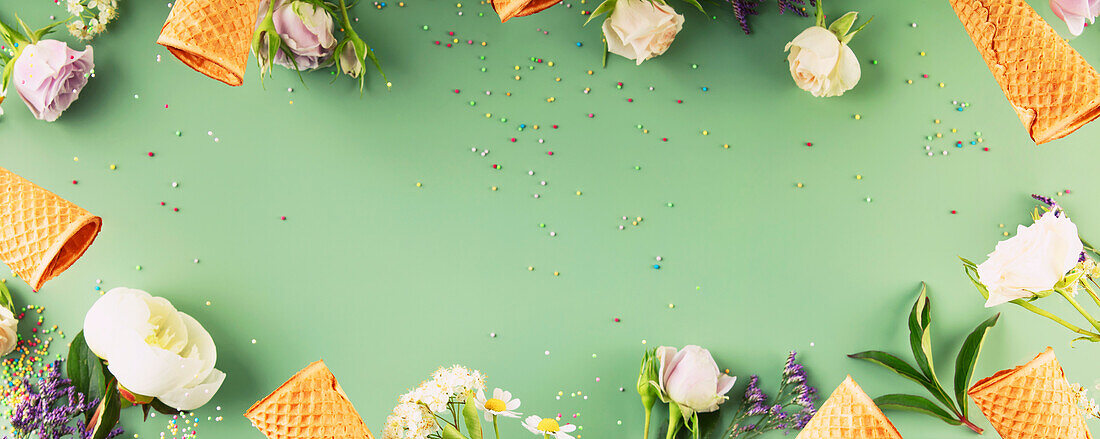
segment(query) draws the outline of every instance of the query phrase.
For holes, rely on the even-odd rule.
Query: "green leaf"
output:
[[[465,424],[469,439],[483,439],[483,433],[480,421],[480,417],[475,402],[474,394],[472,391],[466,393],[466,402],[462,410],[462,414]]]
[[[998,321],[1000,314],[998,313],[980,324],[968,335],[963,344],[956,359],[955,372],[955,392],[957,401],[963,417],[968,417],[967,391],[987,333]]]
[[[105,400],[106,384],[109,379],[102,362],[88,347],[81,330],[71,342],[66,363],[66,372],[74,388],[89,399]],[[90,409],[85,415],[86,420],[90,419],[93,413]]]
[[[857,28],[841,38],[841,44],[847,44],[873,20],[875,16],[873,16]]]
[[[831,24],[828,28],[828,30],[835,34],[838,39],[843,38],[850,30],[858,16],[858,12],[852,11],[842,16]]]
[[[931,347],[931,304],[926,291],[926,284],[922,283],[920,292],[911,312],[908,322],[911,348],[916,362],[931,385],[926,387],[932,395],[946,406],[953,412],[957,412],[953,401],[944,390],[935,373]]]
[[[5,307],[15,315],[15,309],[14,302],[11,296],[10,291],[7,287],[5,283],[0,282],[0,306]]]
[[[445,423],[443,427],[442,434],[442,439],[468,439],[462,435],[460,431],[452,425]]]
[[[949,407],[953,406],[951,400],[946,393],[941,387],[931,382],[912,366],[900,359],[890,354],[880,351],[866,351],[860,353],[848,355],[850,358],[863,360],[871,362],[887,368],[894,372],[923,386],[932,395]]]
[[[600,15],[606,13],[610,13],[615,7],[617,3],[617,0],[604,0],[590,15],[588,19],[584,24],[584,27],[595,18]]]
[[[158,399],[154,398],[149,404],[145,404],[159,413],[166,415],[178,415],[182,413],[180,410],[174,408],[167,405]]]
[[[686,2],[696,7],[701,13],[706,14],[706,12],[701,5],[698,0],[683,0]]]
[[[950,414],[934,403],[926,398],[914,395],[898,394],[888,394],[874,399],[875,404],[882,409],[895,409],[912,411],[929,415],[938,418],[951,425],[961,425],[962,423],[958,420],[953,418]]]
[[[86,428],[92,432],[91,439],[106,439],[111,431],[117,423],[119,419],[121,408],[120,398],[117,388],[117,382],[113,378],[108,384],[106,389],[107,393],[96,409],[91,421],[89,421]]]

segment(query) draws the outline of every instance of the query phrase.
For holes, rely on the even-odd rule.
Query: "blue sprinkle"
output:
[[[578,47],[582,47],[582,42],[577,42],[576,45]]]
[[[652,268],[656,269],[660,269],[660,265],[656,264],[652,266],[654,267]]]
[[[962,112],[964,110],[963,107],[959,107],[958,109],[957,107],[957,111]]]
[[[972,145],[976,145],[976,141],[970,141],[971,146]]]
[[[526,128],[526,125],[524,124],[520,124],[520,126],[518,127],[522,128]]]
[[[97,286],[95,288],[96,291],[100,291],[101,289],[101,287]]]
[[[706,92],[707,90],[708,92],[708,87],[704,86],[703,88],[702,86],[702,91]]]

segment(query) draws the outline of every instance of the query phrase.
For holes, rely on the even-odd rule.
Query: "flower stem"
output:
[[[666,435],[666,439],[674,439],[680,427],[683,416],[679,407],[675,402],[669,403],[669,418],[668,427]]]
[[[495,415],[493,415],[493,424],[494,430],[496,437],[496,439],[500,439],[498,423],[497,418],[499,418]]]
[[[959,420],[961,422],[973,431],[978,434],[982,434],[983,433],[983,429],[977,426],[965,418],[963,418]]]
[[[1100,332],[1100,322],[1097,322],[1086,310],[1081,307],[1078,303],[1071,295],[1066,292],[1062,291],[1058,291],[1081,315],[1096,329]]]
[[[1076,326],[1045,310],[1022,300],[1017,299],[1012,302],[1034,313],[1052,320],[1061,325],[1074,332],[1088,337],[1100,339],[1100,334],[1095,333],[1088,331]]]
[[[648,437],[650,430],[651,412],[651,408],[647,408],[645,412],[644,422],[644,426],[645,430],[644,429],[643,439],[648,439]]]
[[[1097,305],[1100,306],[1100,298],[1089,282],[1092,281],[1091,277],[1086,276],[1088,280],[1082,280],[1079,282],[1083,285],[1090,296]]]

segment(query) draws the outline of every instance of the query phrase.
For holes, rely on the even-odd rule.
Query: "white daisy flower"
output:
[[[89,31],[92,35],[97,34],[104,32],[106,28],[106,24],[98,19],[93,17],[89,22]]]
[[[478,408],[484,411],[484,418],[488,421],[493,421],[496,416],[502,416],[514,418],[518,418],[521,414],[514,411],[520,407],[521,403],[520,398],[513,399],[511,393],[498,388],[494,388],[493,397],[487,399],[483,390],[479,390],[475,397],[476,403]]]
[[[98,16],[99,20],[105,24],[117,18],[117,8],[108,6],[100,9]]]
[[[79,15],[84,12],[84,5],[78,0],[68,0],[66,4],[66,8],[71,15]]]
[[[102,9],[111,5],[109,0],[88,0],[87,8],[93,8]]]
[[[576,430],[576,426],[571,424],[561,425],[555,419],[549,418],[542,418],[538,416],[530,416],[522,421],[522,425],[534,434],[546,436],[547,437],[552,436],[556,439],[574,439],[572,435],[566,434]]]

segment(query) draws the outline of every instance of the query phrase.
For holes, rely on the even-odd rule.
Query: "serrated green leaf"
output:
[[[442,439],[469,439],[462,435],[460,431],[450,424],[444,424],[442,432]]]
[[[987,333],[998,321],[1000,315],[999,313],[980,323],[968,336],[963,344],[956,359],[954,384],[956,397],[963,418],[968,418],[967,391]]]
[[[838,39],[843,38],[850,30],[858,16],[858,12],[854,11],[850,11],[833,22],[827,29],[836,35]]]
[[[617,0],[605,0],[594,10],[593,10],[589,17],[586,21],[583,26],[587,26],[594,18],[605,13],[609,13],[613,10],[617,3]]]
[[[466,402],[463,408],[462,413],[463,418],[469,439],[483,439],[483,433],[480,421],[480,417],[475,402],[474,394],[472,391],[466,393]]]
[[[66,373],[74,388],[90,400],[94,399],[103,400],[105,395],[108,380],[108,374],[105,370],[102,361],[88,348],[82,330],[74,338],[70,345],[69,351],[66,362]],[[90,410],[84,414],[86,421],[90,419],[94,412]]]
[[[895,409],[912,411],[929,415],[937,418],[951,425],[960,425],[963,423],[958,420],[953,418],[949,413],[926,398],[914,395],[898,394],[890,394],[874,398],[875,404],[882,409]]]

